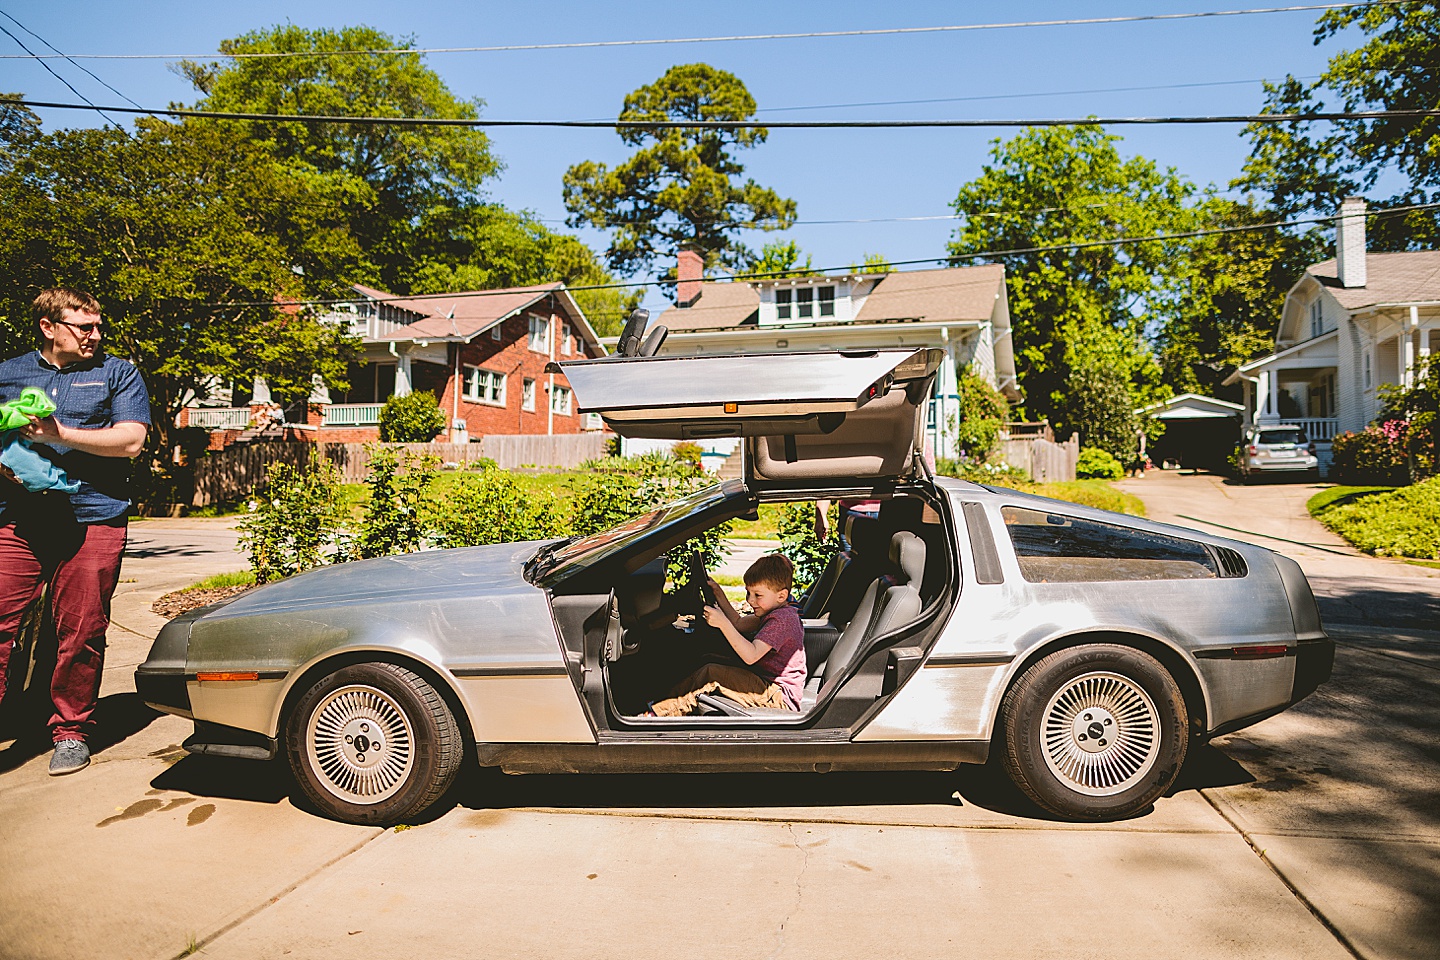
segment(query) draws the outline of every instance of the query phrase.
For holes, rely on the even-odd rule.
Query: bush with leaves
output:
[[[699,444],[692,441],[682,441],[675,444],[671,451],[671,456],[675,459],[687,462],[699,467],[703,462],[703,449]]]
[[[1361,549],[1376,555],[1440,560],[1440,476],[1388,493],[1381,493],[1328,507],[1316,515],[1320,521]]]
[[[351,544],[356,558],[364,559],[418,551],[426,539],[422,508],[427,490],[435,479],[439,458],[414,455],[403,448],[370,443],[366,448],[369,459],[369,474],[364,481],[369,488],[369,497],[359,529]]]
[[[999,436],[1009,418],[1009,403],[1006,397],[985,379],[972,371],[966,371],[958,379],[961,415],[955,431],[961,455],[980,461],[988,461],[995,452]]]
[[[1387,421],[1379,425],[1371,425],[1358,432],[1346,432],[1335,437],[1332,442],[1331,477],[1341,483],[1354,484],[1402,484],[1410,481],[1405,442],[1409,424],[1403,421]]]
[[[821,576],[830,560],[839,549],[835,537],[819,538],[816,531],[816,504],[812,502],[796,502],[783,504],[778,525],[781,543],[779,552],[792,562],[794,570],[794,594],[803,593]]]
[[[937,458],[935,472],[939,475],[948,476],[984,484],[997,484],[1006,487],[1029,483],[1031,479],[1027,471],[1000,460],[978,460],[963,456],[959,458]]]
[[[277,462],[270,465],[265,482],[249,505],[249,511],[238,525],[241,547],[248,555],[257,583],[266,583],[314,568],[331,561],[343,519],[343,506],[340,494],[343,479],[333,464],[313,453],[308,461],[299,465]]]
[[[435,396],[427,391],[419,391],[403,396],[392,396],[386,401],[379,414],[379,434],[381,442],[423,443],[432,441],[445,427],[446,421]]]
[[[492,469],[476,474],[459,475],[441,500],[427,502],[425,520],[431,540],[436,547],[447,548],[548,539],[569,534],[568,524],[558,501],[553,495],[527,493],[508,470]]]
[[[1092,447],[1085,447],[1079,453],[1076,468],[1076,479],[1089,479],[1118,480],[1123,478],[1125,471],[1123,465],[1107,451]]]

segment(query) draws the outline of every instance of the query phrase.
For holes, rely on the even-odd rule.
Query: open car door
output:
[[[685,357],[664,356],[571,361],[555,364],[568,379],[582,412],[598,413],[612,430],[625,437],[698,440],[732,437],[744,438],[748,479],[753,487],[816,479],[900,479],[914,475],[920,462],[921,417],[944,352],[936,349]]]

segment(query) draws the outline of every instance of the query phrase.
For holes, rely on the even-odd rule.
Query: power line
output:
[[[109,90],[122,98],[135,107],[141,107],[138,103],[130,98],[71,57],[66,55],[42,37],[31,30],[6,11],[0,10],[0,14],[50,49],[57,56],[63,58]],[[48,71],[49,67],[42,63],[42,64]],[[75,88],[71,87],[72,93]],[[54,75],[54,71],[49,71]]]
[[[141,60],[159,59],[172,60],[214,57],[233,60],[250,59],[311,58],[338,56],[367,56],[510,52],[712,43],[907,35],[1011,29],[1174,21],[1267,14],[1323,11],[1346,8],[1408,5],[1422,0],[1373,0],[1365,3],[1335,3],[1247,9],[1107,17],[927,26],[675,38],[564,42],[456,47],[366,49],[359,50],[178,54],[97,54],[75,55],[87,59]]]
[[[88,108],[93,110],[108,122],[118,129],[123,129],[119,123],[105,113],[105,109],[97,106],[67,80],[41,59],[40,65],[49,73],[58,80],[76,96],[85,101]],[[0,24],[0,30],[28,54],[34,56],[26,45],[7,28]],[[7,13],[4,15],[22,29],[27,29]],[[87,107],[78,107],[84,109]]]
[[[0,97],[0,103],[47,109],[65,109],[235,121],[280,123],[287,122],[324,123],[375,126],[487,128],[667,129],[745,130],[750,129],[890,129],[1052,127],[1084,125],[1177,125],[1310,123],[1382,119],[1420,119],[1440,117],[1440,109],[1419,109],[1218,115],[1059,118],[994,118],[988,119],[739,121],[703,120],[504,120],[472,118],[400,117],[254,113],[163,108],[132,108],[31,100],[27,98]]]
[[[1176,233],[1093,241],[1077,241],[1027,247],[944,255],[936,257],[885,261],[884,267],[909,266],[986,258],[993,259],[1024,254],[1087,249],[1200,238],[1206,236],[1253,232],[1332,222],[1337,218],[1333,215],[1254,224],[1216,227]],[[707,283],[745,282],[755,280],[771,280],[794,276],[822,277],[831,274],[865,273],[863,264],[811,269],[802,274],[793,269],[732,275],[728,277],[707,279]],[[563,286],[566,292],[632,289],[675,285],[675,280],[651,280]],[[1427,203],[1367,211],[1366,220],[1384,218],[1417,211],[1440,209],[1440,203]],[[329,306],[356,302],[356,298],[352,297],[285,301],[285,306]],[[513,290],[466,291],[442,294],[447,298],[476,298],[513,295]],[[206,304],[210,308],[255,307],[276,307],[276,301],[240,301]],[[441,295],[397,295],[392,297],[364,299],[376,303],[396,303]]]

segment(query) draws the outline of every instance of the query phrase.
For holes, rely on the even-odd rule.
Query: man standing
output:
[[[55,414],[21,428],[22,435],[80,486],[76,492],[29,492],[11,479],[0,479],[0,701],[4,698],[11,653],[24,611],[48,582],[57,643],[56,665],[50,688],[54,710],[49,726],[55,746],[49,769],[51,776],[75,772],[90,764],[86,739],[98,698],[112,595],[116,586],[127,530],[129,459],[141,453],[151,420],[147,393],[141,376],[131,363],[105,354],[100,346],[104,328],[98,302],[89,294],[67,289],[46,289],[34,300],[33,313],[42,344],[37,351],[0,363],[0,403],[17,399],[25,387],[38,387],[56,406]]]

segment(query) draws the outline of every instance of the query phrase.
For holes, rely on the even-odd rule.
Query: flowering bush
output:
[[[1410,481],[1410,456],[1426,437],[1411,421],[1389,420],[1379,425],[1372,424],[1359,433],[1349,432],[1336,436],[1332,443],[1331,477],[1339,482],[1349,484],[1402,484]]]

